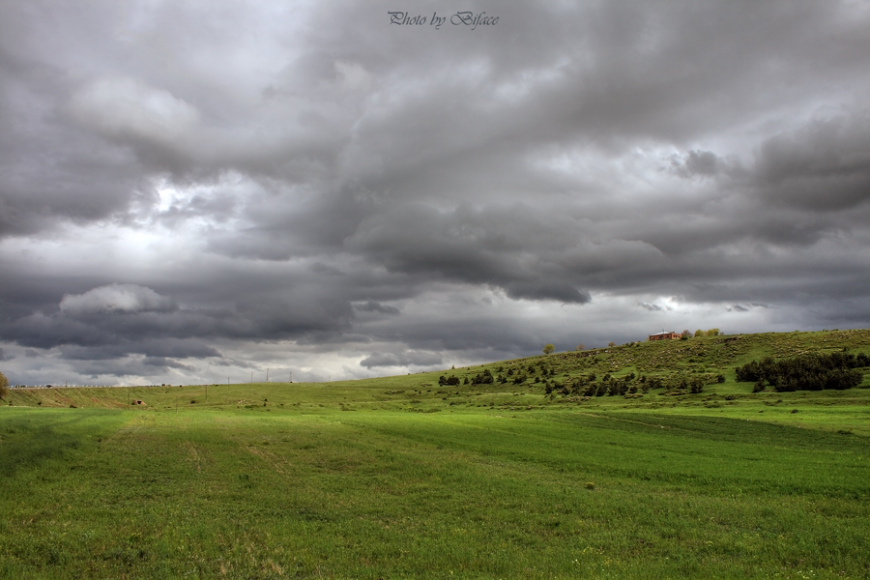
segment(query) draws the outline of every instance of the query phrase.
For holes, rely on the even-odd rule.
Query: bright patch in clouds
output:
[[[59,305],[60,311],[72,315],[110,313],[126,313],[152,311],[163,312],[174,310],[177,306],[172,300],[159,294],[152,289],[132,284],[113,284],[92,289],[80,295],[64,295]]]

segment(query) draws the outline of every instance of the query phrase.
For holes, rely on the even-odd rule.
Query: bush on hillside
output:
[[[446,377],[443,375],[439,377],[439,385],[443,386],[447,385],[454,386],[459,385],[461,381],[457,376],[451,375],[450,377]]]
[[[486,384],[492,384],[495,380],[490,370],[486,368],[483,373],[479,373],[474,376],[471,380],[471,384],[475,385]]]
[[[830,389],[843,390],[859,386],[863,379],[863,373],[854,369],[870,366],[870,357],[863,353],[856,356],[844,351],[839,351],[827,355],[816,353],[776,361],[769,356],[760,362],[754,360],[747,364],[736,368],[737,380],[743,382],[756,382],[755,392],[761,391],[768,385],[780,392],[807,390],[821,390]]]

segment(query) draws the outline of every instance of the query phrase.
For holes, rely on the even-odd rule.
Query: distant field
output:
[[[667,394],[665,389],[636,396],[548,396],[540,383],[439,386],[437,373],[319,385],[264,384],[122,389],[14,389],[0,415],[0,578],[372,578],[870,578],[870,388],[831,392],[752,393],[751,385],[733,382],[733,366],[769,351],[808,348],[789,332],[789,344],[743,336],[743,352],[727,354],[714,339],[619,347],[589,358],[570,353],[447,371],[462,376],[547,363],[562,381],[591,369],[653,374],[656,360],[672,358],[661,374],[696,365],[698,373],[732,373],[700,394]],[[704,348],[707,352],[673,353],[673,349]],[[815,339],[824,348],[829,333]]]

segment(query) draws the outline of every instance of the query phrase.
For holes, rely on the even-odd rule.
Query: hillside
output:
[[[421,374],[319,384],[273,383],[122,388],[14,389],[0,412],[0,531],[0,579],[155,578],[433,578],[524,578],[722,578],[842,580],[867,577],[866,546],[870,540],[870,390],[866,376],[858,389],[793,392],[755,391],[753,383],[737,382],[734,367],[769,356],[785,360],[807,354],[870,351],[870,330],[707,337],[560,353]],[[571,390],[593,384],[637,387],[634,392],[586,396]],[[702,385],[700,394],[679,385]]]
[[[257,383],[253,384],[108,388],[13,389],[8,398],[13,406],[138,408],[163,410],[215,408],[279,409],[287,407],[338,406],[342,408],[397,409],[426,412],[462,406],[526,409],[557,405],[613,406],[634,408],[728,404],[734,406],[793,398],[826,405],[829,401],[863,400],[870,395],[862,389],[841,392],[785,393],[753,393],[753,384],[736,382],[735,367],[766,357],[782,359],[815,352],[828,353],[847,349],[851,353],[870,353],[870,329],[858,330],[727,335],[652,342],[638,342],[607,348],[556,353],[427,373],[328,383]],[[597,389],[596,396],[589,396],[590,384],[596,388],[602,385],[623,385],[625,392]],[[870,386],[869,372],[860,387]],[[700,385],[700,393],[692,393],[692,385]]]

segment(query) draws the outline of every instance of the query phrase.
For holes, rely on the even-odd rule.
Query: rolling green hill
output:
[[[440,578],[701,578],[858,579],[870,576],[865,547],[870,543],[870,392],[867,383],[845,391],[754,392],[753,383],[736,383],[734,367],[769,356],[786,359],[814,352],[869,352],[870,330],[707,337],[553,354],[439,372],[320,384],[273,383],[174,387],[13,389],[0,415],[0,579],[125,578],[129,579]],[[570,390],[594,374],[596,383],[636,385],[635,392],[586,396]],[[679,387],[700,377],[701,393]],[[493,383],[471,384],[491,374]]]
[[[651,409],[666,407],[722,406],[738,409],[792,400],[820,406],[853,400],[863,401],[869,395],[862,389],[841,392],[825,391],[795,393],[753,392],[753,384],[736,382],[735,367],[767,357],[785,359],[812,353],[848,352],[870,354],[870,330],[830,331],[727,335],[666,341],[638,342],[607,348],[556,353],[427,373],[328,383],[281,383],[113,388],[63,388],[13,389],[8,398],[13,405],[29,406],[157,410],[239,408],[274,410],[304,407],[328,406],[345,409],[385,409],[430,412],[459,407],[538,408],[563,405],[587,407]],[[591,382],[597,385],[627,381],[630,392],[614,396],[605,389],[598,389],[597,396],[585,396],[577,384]],[[695,381],[702,385],[701,392],[693,395],[689,386]],[[869,371],[860,387],[870,386]],[[489,373],[492,382],[477,384]],[[456,384],[440,384],[454,377]]]

